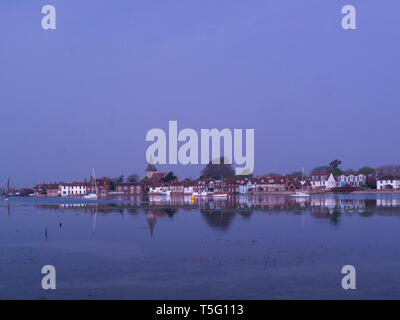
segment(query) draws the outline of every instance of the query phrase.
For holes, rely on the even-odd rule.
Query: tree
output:
[[[318,166],[320,167],[315,167],[312,171],[311,173],[313,174],[314,173],[332,173],[333,170],[331,166]]]
[[[342,174],[342,170],[338,167],[342,164],[342,161],[338,159],[336,159],[331,162],[330,162],[329,166],[331,167],[331,173],[335,176],[340,176]]]
[[[106,181],[108,185],[108,188],[111,190],[115,190],[115,184],[112,178],[108,177],[104,177],[104,178]]]
[[[379,179],[380,178],[384,176],[400,176],[400,165],[385,165],[376,168],[376,173]]]
[[[342,173],[343,173],[341,169],[337,168],[333,168],[332,173],[335,177],[342,175]]]
[[[360,168],[358,171],[358,173],[363,174],[373,174],[375,173],[375,169],[374,168],[365,166],[365,167]]]
[[[225,158],[222,156],[219,160],[220,164],[213,164],[211,160],[208,165],[202,170],[201,175],[204,178],[212,178],[216,179],[227,178],[233,178],[235,175],[235,171],[232,169],[231,164],[226,164]]]
[[[135,174],[131,174],[131,176],[130,174],[126,180],[126,181],[131,183],[135,182],[138,182],[140,179],[139,175]]]
[[[298,180],[300,180],[306,176],[300,171],[296,171],[288,175],[289,176],[292,178],[294,178]]]
[[[120,176],[113,179],[116,185],[117,184],[124,182],[124,178],[123,175]]]
[[[346,174],[351,174],[355,175],[358,173],[356,171],[350,168],[347,169],[343,172]]]
[[[121,183],[125,180],[124,179],[122,174],[120,177],[113,178],[105,177],[104,178],[106,181],[110,190],[115,190],[117,184]]]
[[[342,163],[341,160],[337,159],[336,159],[329,164],[331,168],[332,167],[334,169],[339,167]]]
[[[168,182],[175,181],[177,178],[173,173],[172,171],[168,173],[165,177],[160,179],[161,182]]]
[[[270,173],[265,176],[273,177],[276,178],[274,177],[278,178],[282,177],[282,175],[278,173]]]
[[[251,174],[245,174],[235,175],[234,179],[235,178],[237,180],[248,179],[253,178],[253,173],[249,173]]]

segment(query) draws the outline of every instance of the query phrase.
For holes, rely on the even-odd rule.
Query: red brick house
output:
[[[143,187],[140,183],[134,182],[125,182],[123,183],[117,184],[116,187],[115,191],[117,194],[132,195],[141,195],[143,192]]]

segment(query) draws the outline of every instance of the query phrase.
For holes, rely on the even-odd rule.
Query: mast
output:
[[[9,192],[10,178],[8,178],[5,186],[5,190],[4,191],[5,195],[8,195]]]
[[[302,180],[301,178],[302,191],[303,193],[303,187],[305,182],[304,179],[303,174],[304,176],[304,167],[302,167]]]
[[[95,194],[97,194],[97,186],[95,174],[95,170],[96,169],[92,168],[93,184],[92,182],[93,192]]]

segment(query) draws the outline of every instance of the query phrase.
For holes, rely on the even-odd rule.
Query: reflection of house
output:
[[[367,181],[367,176],[363,174],[343,174],[338,177],[338,185],[339,187],[348,186],[359,187],[365,185]]]
[[[389,199],[383,198],[379,198],[376,200],[376,204],[377,206],[388,207],[399,207],[400,205],[400,199],[395,199],[391,198]]]
[[[396,176],[385,176],[383,177],[382,177],[377,180],[377,189],[381,190],[388,189],[400,189],[400,177]]]
[[[311,187],[314,189],[320,188],[323,189],[331,189],[336,187],[336,181],[332,173],[313,173],[311,176]]]

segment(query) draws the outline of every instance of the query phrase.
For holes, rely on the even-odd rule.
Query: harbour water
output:
[[[70,198],[10,198],[8,202],[1,200],[0,209],[0,299],[400,299],[400,194],[353,195],[312,195],[310,199],[295,199],[282,195],[239,196],[226,199],[201,199],[157,197],[146,199],[118,199],[93,202]],[[353,265],[356,269],[357,290],[343,290],[341,284],[344,275],[340,272],[344,265]],[[56,269],[56,290],[43,290],[41,286],[43,265],[53,265]]]

